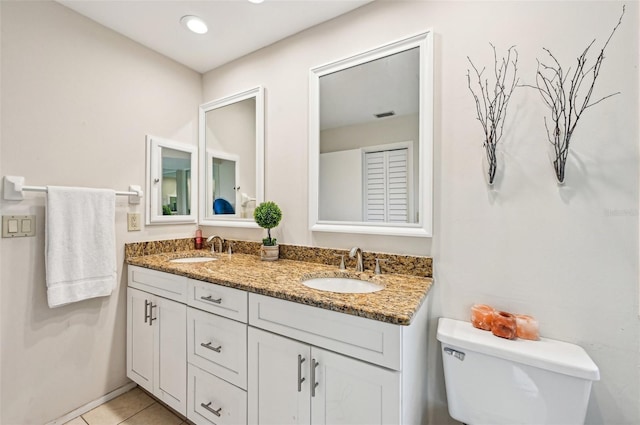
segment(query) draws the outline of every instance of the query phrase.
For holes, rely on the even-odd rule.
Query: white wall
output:
[[[600,367],[602,380],[594,385],[587,418],[587,423],[640,424],[640,322],[638,318],[638,47],[639,3],[629,1],[623,23],[610,44],[594,96],[622,93],[586,111],[572,141],[572,159],[565,187],[557,187],[548,158],[541,99],[532,89],[520,88],[514,95],[505,129],[503,175],[496,191],[488,191],[481,172],[482,135],[466,80],[467,54],[479,65],[493,66],[490,41],[503,53],[510,45],[518,45],[522,82],[533,84],[537,57],[543,57],[542,47],[549,47],[568,68],[591,40],[597,38],[595,54],[620,15],[622,2],[571,2],[391,1],[374,3],[237,60],[204,75],[204,100],[211,100],[258,85],[266,88],[266,198],[280,203],[284,219],[274,233],[284,243],[376,250],[434,256],[436,286],[430,295],[432,344],[428,360],[431,386],[429,407],[432,423],[447,422],[440,354],[435,339],[436,318],[441,315],[466,320],[471,303],[484,302],[506,310],[535,315],[540,321],[542,335],[582,345]],[[428,29],[435,32],[435,61],[434,238],[428,239],[310,233],[307,224],[307,189],[308,69]],[[219,234],[257,240],[263,233],[259,230],[225,229]]]
[[[363,221],[363,187],[362,152],[359,148],[325,153],[321,153],[319,157],[319,173],[324,177],[319,180],[318,205],[320,219],[331,221]]]
[[[200,75],[119,35],[53,2],[1,1],[0,6],[2,31],[1,60],[1,114],[0,175],[23,175],[29,185],[60,185],[102,187],[126,190],[130,184],[145,185],[145,133],[195,145],[197,141],[197,107],[202,101]],[[26,193],[24,202],[0,201],[1,214],[36,214],[36,238],[0,239],[1,397],[0,424],[41,424],[54,419],[127,383],[125,363],[126,277],[122,275],[124,242],[192,236],[196,225],[146,227],[142,232],[126,232],[126,212],[144,212],[144,203],[129,207],[126,197],[117,197],[116,218],[119,285],[110,297],[93,299],[54,309],[47,308],[44,269],[44,193]]]

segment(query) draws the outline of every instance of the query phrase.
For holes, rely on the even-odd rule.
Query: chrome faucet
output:
[[[212,242],[211,245],[211,253],[215,254],[216,252],[215,247],[215,243],[216,239],[218,240],[219,252],[222,253],[223,249],[223,245],[224,239],[218,235],[214,235],[207,238],[207,242]]]
[[[361,272],[364,270],[363,267],[363,255],[362,250],[358,247],[353,247],[350,251],[349,255],[350,259],[355,257],[356,261],[355,271],[357,272]]]

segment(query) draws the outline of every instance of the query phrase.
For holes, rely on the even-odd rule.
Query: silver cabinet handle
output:
[[[213,403],[212,402],[206,403],[208,404],[202,403],[200,404],[201,406],[202,407],[211,413],[219,417],[221,416],[221,413],[222,407],[221,407],[216,410],[215,410],[209,406]]]
[[[152,304],[147,300],[145,298],[145,302],[144,319],[144,323],[147,323],[149,318],[148,308],[149,304]]]
[[[207,342],[209,343],[201,343],[200,345],[205,348],[209,349],[218,353],[220,353],[222,347],[220,346],[216,347],[212,347],[212,342]]]
[[[298,355],[298,392],[301,392],[301,387],[306,378],[302,377],[302,364],[307,360],[300,355]]]
[[[200,298],[203,300],[211,302],[218,304],[221,304],[222,300],[222,298],[212,299],[214,298],[210,295],[206,296],[201,296]]]
[[[319,384],[316,380],[316,374],[315,370],[320,363],[316,361],[316,360],[312,358],[311,371],[311,397],[315,397],[316,392],[316,388]]]
[[[154,318],[153,315],[153,309],[157,307],[157,303],[155,306],[152,302],[149,302],[149,325],[152,326],[152,322],[155,320],[157,320],[157,317]]]

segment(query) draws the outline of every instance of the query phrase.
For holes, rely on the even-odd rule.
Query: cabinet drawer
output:
[[[188,399],[187,418],[196,424],[235,425],[247,425],[247,393],[240,389],[204,371],[189,363],[188,368]]]
[[[251,293],[249,297],[249,325],[267,330],[372,363],[396,370],[401,370],[401,361],[402,333],[401,326],[336,312]]]
[[[187,345],[188,361],[206,371],[216,375],[225,380],[246,390],[247,380],[247,325],[242,323],[192,308],[188,308],[187,317]]]
[[[235,320],[246,323],[247,321],[247,293],[237,289],[191,279],[188,279],[188,305]]]
[[[128,286],[142,290],[166,298],[185,303],[187,298],[187,278],[185,277],[172,274],[129,265],[128,268]]]

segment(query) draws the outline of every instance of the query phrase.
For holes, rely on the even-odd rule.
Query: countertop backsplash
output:
[[[364,269],[371,271],[375,269],[375,258],[388,260],[381,264],[383,274],[391,273],[433,278],[433,261],[431,257],[425,257],[363,251]],[[353,269],[356,261],[348,257],[349,250],[280,244],[280,259],[283,259],[338,266],[340,261],[339,255],[344,255],[345,262],[347,269]],[[125,261],[132,257],[194,250],[194,238],[179,239],[131,243],[125,244]],[[232,252],[260,256],[260,242],[235,240],[225,240],[223,251],[227,253],[228,243],[232,244]],[[203,251],[210,251],[211,244],[206,242],[203,245]]]

